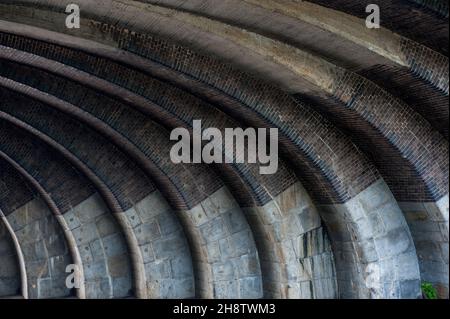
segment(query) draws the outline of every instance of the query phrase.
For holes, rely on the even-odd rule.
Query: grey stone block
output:
[[[178,257],[179,258],[175,258],[170,261],[172,278],[179,279],[193,278],[193,271],[192,264],[190,260],[186,260],[186,258]]]
[[[219,242],[215,241],[215,242],[208,243],[206,246],[207,252],[208,250],[208,262],[213,263],[215,263],[221,261],[221,252]],[[225,241],[228,243],[226,238],[222,240]],[[227,243],[227,247],[223,248],[226,249],[229,247]]]
[[[438,203],[423,203],[424,206],[429,216],[432,221],[441,222],[447,220],[448,220],[448,216],[443,212],[437,204]],[[448,213],[448,208],[447,210],[447,215]]]
[[[61,256],[56,256],[49,259],[49,266],[50,276],[54,278],[62,277],[63,278],[67,278],[65,277],[69,274],[66,273],[66,268],[68,265],[73,263],[69,255],[63,255]]]
[[[14,248],[12,243],[9,239],[4,237],[2,239],[0,236],[0,256],[4,256],[5,257],[9,256],[13,256],[15,255]],[[1,228],[1,223],[0,226]]]
[[[153,281],[159,281],[159,280],[171,278],[171,266],[169,261],[163,260],[154,260],[156,261],[146,264],[145,263],[145,268],[148,280]]]
[[[396,281],[392,282],[385,282],[383,285],[383,291],[382,298],[397,299],[401,298],[402,291],[400,285],[400,283]]]
[[[141,224],[142,224],[142,222],[139,215],[134,207],[128,209],[125,213],[132,227],[134,228]]]
[[[223,281],[217,282],[214,286],[214,298],[221,299],[235,298],[239,298],[240,293],[239,292],[239,288],[238,281],[236,280],[230,280],[228,281]]]
[[[229,238],[225,238],[220,240],[219,241],[220,254],[223,260],[226,260],[228,257],[233,256],[233,257],[236,256],[233,248]]]
[[[281,222],[283,218],[280,212],[280,210],[276,202],[275,201],[271,201],[269,202],[259,209],[259,216],[261,217],[264,224],[268,225],[272,224],[276,222]]]
[[[255,255],[247,255],[232,259],[232,262],[237,273],[237,277],[241,278],[248,277],[256,276],[260,275],[260,268],[257,256]]]
[[[71,211],[66,212],[63,216],[69,228],[70,229],[72,230],[81,226],[80,220],[79,219],[75,214],[73,210],[69,210]]]
[[[151,222],[151,223],[139,225],[135,230],[136,237],[138,241],[139,245],[144,245],[149,243],[161,237],[161,235],[159,227],[157,223],[155,222]]]
[[[443,257],[440,243],[438,243],[427,241],[416,241],[415,243],[417,254],[419,260],[424,260],[441,262],[443,261]]]
[[[249,277],[247,278],[239,279],[240,297],[240,298],[249,299],[258,299],[263,297],[262,285],[261,278],[259,277]]]
[[[367,239],[369,240],[365,240],[358,242],[356,246],[357,252],[360,257],[365,263],[369,263],[377,261],[380,257],[379,257],[376,249],[375,244],[373,239]]]
[[[281,264],[281,267],[283,267],[286,273],[287,279],[290,282],[297,282],[302,275],[305,275],[305,273],[301,273],[302,268],[303,270],[302,266],[298,267],[298,265],[294,263],[284,263],[286,264]]]
[[[52,298],[65,297],[70,295],[70,289],[67,288],[63,280],[55,280],[52,278],[47,278],[43,279],[39,279],[38,282],[38,298],[44,299],[48,298]]]
[[[415,231],[413,232],[414,240],[417,241],[423,241],[440,242],[444,242],[446,241],[441,231],[432,232],[420,231]]]
[[[114,219],[111,214],[104,214],[99,216],[98,216],[95,222],[100,237],[105,237],[112,234],[116,233],[118,231],[119,227]]]
[[[300,223],[300,221],[297,215],[298,215],[298,211],[297,210],[294,212],[289,214],[284,218],[283,223],[285,226],[285,236],[282,240],[286,239],[287,238],[291,238],[296,237],[304,233],[305,233],[305,229],[303,227]]]
[[[113,294],[114,298],[124,298],[132,296],[132,286],[131,277],[127,276],[125,277],[112,278],[112,286]]]
[[[307,232],[318,227],[320,227],[321,223],[320,218],[318,214],[315,210],[310,207],[307,207],[302,210],[302,212],[298,214],[298,218],[301,226],[303,230],[303,232]]]
[[[270,225],[272,230],[271,234],[272,233],[274,241],[279,242],[284,241],[287,236],[287,229],[286,225],[282,222],[274,222],[274,223]],[[267,230],[267,232],[270,232],[270,230]]]
[[[93,281],[91,280],[93,279],[100,279],[108,277],[108,270],[107,266],[106,261],[99,261],[99,262],[84,264],[84,274],[87,280]]]
[[[109,275],[114,278],[123,277],[128,276],[131,270],[130,263],[130,259],[128,255],[124,254],[122,255],[116,255],[107,259]]]
[[[20,294],[20,280],[19,276],[15,277],[5,277],[1,276],[0,279],[0,295],[3,296],[15,296]]]
[[[308,280],[309,281],[304,281],[300,282],[300,294],[299,298],[304,299],[313,299],[314,297],[314,292],[313,285],[312,281]]]
[[[235,201],[233,197],[229,192],[226,187],[222,187],[211,195],[201,203],[202,206],[207,215],[211,218],[223,214],[232,209],[240,207]]]
[[[10,277],[15,275],[16,273],[17,275],[17,262],[15,258],[2,258],[0,262],[0,276],[3,277]],[[10,256],[13,257],[15,256]]]
[[[59,233],[56,233],[56,235],[48,236],[45,240],[45,245],[47,249],[48,255],[50,257],[58,256],[62,254],[68,253],[68,249],[66,245],[66,241],[64,235]]]
[[[419,263],[418,265],[416,253],[415,251],[411,251],[400,255],[396,257],[394,262],[396,277],[395,275],[396,280],[404,281],[405,280],[414,280],[420,278]]]
[[[155,256],[156,259],[171,258],[184,254],[184,253],[189,250],[184,239],[180,237],[171,237],[159,240],[154,242],[153,245]]]
[[[93,223],[86,223],[88,224],[84,224],[80,227],[73,230],[73,233],[78,245],[80,245],[87,244],[96,239],[99,237],[96,225]]]
[[[94,256],[93,258],[91,247],[89,243],[82,245],[79,246],[79,251],[81,259],[85,262],[89,263],[95,261]]]
[[[410,221],[409,224],[410,231],[414,234],[418,232],[440,232],[440,230],[439,223],[427,220],[425,221]]]
[[[441,243],[440,246],[441,246],[442,258],[446,264],[449,264],[449,244],[448,242],[446,243]]]
[[[362,192],[355,197],[360,201],[364,208],[366,212],[372,211],[389,201],[394,201],[393,197],[388,187],[384,181],[380,180],[370,186]]]
[[[26,269],[28,278],[46,278],[50,275],[48,262],[45,260],[40,260],[38,261],[28,261],[26,265]],[[16,267],[16,265],[13,266]]]
[[[46,203],[40,199],[35,199],[30,202],[26,205],[27,209],[27,215],[28,223],[32,222],[33,221],[38,220],[47,216],[51,214],[48,207]]]
[[[181,230],[181,226],[175,215],[175,213],[171,211],[167,211],[157,216],[157,220],[160,227],[161,232],[163,236],[166,236],[172,234]]]
[[[282,250],[283,256],[283,262],[287,263],[291,263],[296,264],[297,258],[294,249],[293,244],[291,240],[287,240],[280,243],[280,246]]]
[[[148,244],[141,246],[141,250],[143,258],[144,263],[148,263],[154,261],[155,259],[153,248],[152,244]]]
[[[234,256],[240,256],[248,254],[256,250],[255,245],[251,232],[249,230],[245,230],[243,231],[242,231],[232,235],[230,239],[231,245],[231,246],[234,250]]]
[[[409,250],[413,247],[411,239],[407,233],[404,229],[398,229],[396,230],[392,230],[385,235],[379,238],[375,238],[374,242],[375,242],[376,249],[378,254],[381,258],[388,258],[405,252]]]
[[[170,206],[167,203],[163,196],[157,191],[155,191],[146,197],[141,201],[134,206],[141,219],[143,223],[147,221],[151,220],[160,214],[170,210]]]
[[[194,289],[194,284],[193,279],[184,279],[180,280],[176,279],[163,279],[159,284],[160,296],[163,298],[181,299],[194,298],[195,294]]]
[[[400,281],[400,288],[401,298],[404,299],[420,299],[422,294],[421,293],[421,289],[420,287],[421,283],[419,279],[415,279],[417,280],[410,280]]]
[[[200,230],[204,240],[207,242],[214,241],[221,239],[227,236],[227,233],[225,227],[221,218],[216,218],[204,224],[200,227]]]
[[[396,202],[388,202],[377,210],[376,212],[381,218],[387,231],[395,229],[406,226],[406,221],[401,210]]]
[[[209,218],[201,205],[198,205],[194,207],[188,212],[190,214],[192,221],[195,226],[200,226],[204,224],[209,221]]]
[[[30,260],[45,260],[48,258],[48,254],[46,246],[44,241],[42,240],[22,246],[22,250],[24,254],[26,253],[27,258]]]
[[[19,208],[7,216],[8,221],[12,229],[16,232],[22,228],[27,224],[27,207],[26,205]]]
[[[43,233],[41,233],[39,227],[39,223],[36,221],[26,225],[16,232],[17,237],[20,238],[20,241],[22,245],[28,245],[26,244],[34,243],[38,241],[43,240]]]
[[[109,278],[102,278],[104,279],[92,280],[88,280],[85,284],[86,296],[90,299],[108,299],[113,297],[113,293],[112,280]]]
[[[108,210],[103,200],[99,194],[95,194],[90,197],[75,207],[73,209],[74,213],[79,219],[82,225],[89,222],[93,222],[96,218],[108,212]]]
[[[438,283],[439,282],[444,282],[448,283],[449,273],[449,271],[448,264],[438,262],[428,261],[421,261],[422,278],[425,282],[426,281],[434,283],[434,282]]]
[[[226,261],[228,262],[213,264],[213,267],[212,265],[214,279],[217,281],[226,281],[231,280],[235,278],[235,274],[234,270],[233,265],[230,261]]]
[[[103,247],[104,251],[108,257],[112,257],[126,253],[127,249],[124,238],[123,238],[122,234],[118,233],[116,233],[103,238],[102,239]]]
[[[224,219],[227,227],[230,233],[235,233],[245,229],[249,226],[246,219],[242,211],[238,208],[233,208],[233,209],[226,211],[223,216]]]
[[[91,256],[92,259],[97,262],[105,259],[105,254],[103,244],[101,239],[97,239],[93,241],[92,241],[89,245]],[[81,250],[83,249],[82,247]]]

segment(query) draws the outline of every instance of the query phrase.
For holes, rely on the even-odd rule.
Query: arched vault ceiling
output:
[[[104,0],[100,1],[6,0],[0,2],[0,258],[0,297],[49,298],[60,297],[101,298],[420,298],[420,283],[431,282],[441,297],[448,298],[448,120],[448,1],[402,0],[380,1],[381,28],[367,29],[365,22],[367,1],[227,0]],[[192,132],[195,119],[224,133],[226,128],[277,128],[279,133],[279,162],[276,174],[261,175],[259,163],[176,164],[170,160],[170,131],[182,127]],[[81,28],[65,28],[66,4],[74,2],[81,8]],[[74,263],[81,271],[81,285],[71,290],[65,286],[65,265]]]

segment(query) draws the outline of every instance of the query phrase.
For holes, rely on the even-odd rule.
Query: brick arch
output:
[[[230,183],[235,185],[231,187],[232,192],[239,195],[238,201],[240,205],[247,208],[251,208],[254,202],[256,202],[259,210],[263,211],[269,209],[273,204],[273,198],[277,198],[274,202],[281,200],[283,196],[287,198],[289,196],[281,194],[283,192],[290,193],[298,197],[304,197],[304,191],[302,187],[295,186],[291,185],[296,182],[294,177],[289,175],[284,167],[281,163],[280,166],[279,173],[270,178],[261,178],[258,173],[253,172],[252,174],[256,177],[257,183],[261,183],[262,189],[266,191],[262,193],[261,188],[256,188],[251,192],[255,193],[254,198],[247,199],[249,196],[242,196],[242,187],[236,186],[241,179],[245,180],[246,176],[240,175],[242,171],[236,171],[236,173],[230,173],[224,174],[224,178],[230,180],[235,179]],[[193,119],[189,119],[189,115],[186,115],[184,109],[192,102],[193,106],[196,111],[197,117],[203,119],[207,125],[209,122],[214,127],[236,127],[238,123],[235,123],[230,120],[224,122],[224,115],[213,108],[202,105],[197,102],[187,95],[183,95],[179,100],[183,104],[178,107],[169,108],[169,112],[171,110],[175,119],[170,122],[181,122],[181,124],[191,122]],[[273,248],[269,249],[269,245],[265,244],[262,248],[259,249],[260,255],[263,262],[276,262],[276,256],[263,254],[268,248],[271,252],[275,249],[286,256],[293,256],[296,254],[291,245],[282,245],[278,244],[279,248]],[[291,240],[297,240],[295,236],[303,236],[306,241],[307,232],[313,230],[321,224],[314,225],[319,221],[318,217],[315,217],[315,222],[312,224],[301,225],[300,229],[294,231],[293,235],[286,235],[286,238],[291,238]],[[299,204],[286,205],[282,205],[282,203],[275,204],[275,207],[283,207],[279,213],[287,216],[293,221],[294,225],[297,225],[295,214],[294,208]],[[253,224],[262,226],[253,227],[254,234],[258,234],[258,241],[267,241],[265,233],[269,230],[264,231],[264,228],[269,226],[263,226],[263,223],[268,223],[264,221],[262,223],[258,218],[252,217]],[[119,131],[122,131],[124,135],[135,142],[135,145],[144,145],[149,142],[144,140],[139,140],[139,136],[135,136],[123,130],[126,127],[120,128],[119,126]],[[56,90],[52,94],[58,95],[61,97],[68,96],[65,92],[79,91],[79,89],[72,87],[67,89],[67,85],[65,89],[58,89],[56,94]],[[296,288],[295,287],[291,287],[289,294],[287,294],[281,290],[281,292],[276,292],[276,295],[283,294],[295,296],[302,295],[301,291],[306,294],[304,287],[303,289],[297,288],[299,292],[295,292]],[[40,82],[43,83],[46,81],[50,81],[53,83],[63,83],[64,79],[53,79],[51,75],[47,74],[44,78],[34,83]],[[315,278],[321,278],[319,273],[327,271],[327,276],[323,279],[332,280],[330,273],[330,269],[323,270],[319,267],[315,272]],[[316,209],[306,212],[306,207],[304,210],[299,212],[303,214],[303,219],[307,218],[311,215],[317,214]],[[126,113],[135,121],[139,118],[139,114],[135,114],[130,110]],[[310,232],[310,236],[316,236],[323,231],[320,228],[318,231]],[[115,103],[111,101],[106,102],[100,103],[92,103],[95,104],[111,105]],[[219,171],[227,170],[230,171],[230,168],[222,165]],[[328,253],[325,251],[320,251],[320,247],[318,251],[325,257]],[[130,94],[124,94],[128,96],[127,101],[133,100]],[[248,170],[247,165],[241,165],[245,171]],[[284,218],[285,219],[284,223],[288,222],[287,218],[280,216],[280,220]],[[331,287],[331,295],[324,295],[321,297],[330,296],[334,293]],[[19,73],[26,77],[23,70],[17,73]],[[106,84],[102,85],[102,89],[108,88]],[[294,286],[299,286],[299,282],[294,282]],[[250,166],[250,171],[259,169],[256,167],[252,169]],[[290,262],[297,263],[292,257]],[[268,232],[276,232],[276,228],[275,228]],[[299,277],[299,275],[292,274],[295,278]],[[288,208],[284,208],[288,206],[292,213],[288,212]],[[93,78],[90,76],[90,82],[93,82]],[[62,69],[63,73],[67,75],[67,72]],[[270,270],[266,277],[270,277]],[[151,138],[152,141],[155,142],[155,138]],[[314,287],[319,283],[314,283],[313,287]],[[46,86],[40,88],[45,90]],[[304,259],[304,255],[299,259]],[[276,224],[271,227],[275,227],[278,225]],[[146,113],[150,114],[148,109]],[[291,271],[289,267],[286,270]],[[309,295],[309,286],[307,292]],[[112,88],[108,93],[113,91]],[[270,285],[266,282],[266,286]],[[317,294],[314,290],[313,294]],[[320,297],[320,295],[316,295],[316,297]],[[248,178],[246,183],[249,183]],[[299,194],[295,195],[297,191]],[[48,93],[52,93],[49,90]],[[252,182],[251,178],[249,182]],[[305,205],[303,202],[301,205]],[[296,208],[300,210],[300,207]],[[252,216],[254,214],[248,214]],[[269,221],[271,224],[273,221]],[[293,226],[289,226],[293,229]],[[289,279],[283,279],[287,281]],[[126,122],[125,118],[123,121]],[[87,99],[85,95],[85,100]],[[177,103],[175,98],[175,103]],[[33,72],[33,74],[37,74]],[[149,88],[150,92],[151,88]],[[143,111],[145,111],[144,107]],[[276,188],[280,187],[280,189]]]
[[[4,154],[5,159],[9,159],[13,166],[27,176],[33,177],[30,182],[34,182],[36,187],[41,184],[42,197],[48,202],[52,211],[57,212],[58,219],[62,224],[68,238],[68,244],[72,251],[79,251],[73,257],[80,270],[82,277],[86,279],[82,288],[87,289],[83,286],[91,286],[86,293],[89,298],[94,298],[92,286],[96,286],[98,277],[94,277],[88,273],[89,269],[95,268],[97,263],[108,269],[106,257],[101,259],[102,251],[97,256],[99,260],[94,260],[92,256],[87,256],[85,250],[90,244],[84,240],[85,234],[96,238],[100,235],[95,231],[89,234],[85,232],[84,228],[88,229],[92,223],[90,214],[101,217],[103,222],[111,222],[111,217],[105,213],[102,201],[91,204],[89,210],[85,211],[82,207],[86,204],[86,197],[90,197],[94,193],[89,184],[80,192],[83,187],[78,179],[78,185],[70,185],[75,179],[76,174],[66,175],[71,169],[60,167],[65,162],[52,160],[52,155],[46,155],[42,142],[29,139],[29,134],[17,128],[15,133],[20,135],[20,139],[9,133],[14,131],[10,130],[5,134],[11,135],[7,143],[3,142],[2,146],[7,147],[7,152],[17,152],[13,154]],[[34,171],[31,163],[40,157],[44,156],[46,163],[52,168],[51,172],[42,168],[38,171]],[[59,193],[54,187],[65,183],[62,181],[71,181],[65,184],[78,192],[72,190],[70,198],[67,192]],[[20,121],[16,121],[11,124],[6,124],[14,119],[2,112],[3,125],[12,125],[17,127]],[[35,146],[33,154],[33,161],[29,161],[30,153],[24,153],[27,143]],[[118,268],[128,269],[127,257],[118,256],[124,261]],[[102,298],[110,297],[109,293],[115,293],[110,286],[110,292],[98,291]],[[73,211],[83,210],[86,220],[81,220],[79,215]],[[117,296],[128,296],[128,291],[117,291]],[[16,156],[21,153],[20,160],[15,160],[8,155]],[[84,299],[85,295],[81,290],[79,297]],[[117,234],[123,235],[117,231],[118,226],[114,225]],[[17,143],[21,143],[21,148],[17,147]],[[50,188],[52,195],[47,194]],[[96,276],[103,276],[99,272]],[[104,246],[108,244],[103,240]],[[57,182],[55,177],[60,178]],[[31,175],[32,170],[35,175]],[[109,272],[114,271],[110,268]],[[124,233],[128,231],[125,228]]]
[[[433,169],[432,162],[438,161],[442,165],[448,164],[448,160],[445,155],[449,144],[442,140],[438,142],[438,146],[431,150],[431,154],[426,154],[419,150],[419,156],[423,153],[424,163],[418,163],[412,156],[408,149],[402,148],[402,142],[409,143],[410,136],[399,130],[394,126],[384,127],[380,121],[384,109],[378,104],[382,103],[395,106],[390,113],[392,122],[407,121],[409,129],[413,129],[416,124],[421,125],[426,132],[425,134],[416,134],[422,145],[427,145],[432,142],[433,129],[405,104],[394,98],[373,83],[355,74],[323,62],[320,57],[310,56],[304,52],[292,48],[294,53],[290,54],[284,46],[280,44],[280,50],[275,57],[280,65],[278,72],[282,73],[283,66],[309,81],[338,100],[361,117],[362,120],[376,127],[381,139],[387,139],[392,143],[400,154],[408,159],[409,164],[424,181],[427,187],[438,193],[437,197],[444,197],[448,192],[446,172]],[[146,15],[158,17],[158,23],[164,20],[166,15],[170,13],[187,26],[203,30],[202,22],[210,27],[209,31],[225,39],[254,51],[260,54],[264,54],[255,46],[249,33],[219,22],[190,14],[157,6],[143,6],[137,2],[132,2],[123,5],[120,18],[116,17],[119,21],[125,21],[125,15],[139,8],[144,10]],[[96,37],[96,32],[101,31],[111,38],[106,40],[117,44],[122,48],[136,50],[141,54],[147,54],[141,50],[147,42],[158,46],[160,42],[166,51],[173,51],[189,52],[182,48],[168,45],[163,42],[137,34],[134,42],[128,42],[129,30],[118,29],[106,24],[95,25],[95,21],[91,21],[95,26],[90,26],[91,37]],[[373,93],[377,98],[379,103],[372,103],[372,109],[373,115],[369,116],[357,107],[363,102],[357,95],[347,96],[344,92],[354,93],[362,88]],[[93,19],[97,16],[101,16],[102,9],[85,3],[89,18]],[[149,31],[136,19],[133,28],[138,31],[143,30]],[[230,35],[220,31],[221,27],[228,30],[233,30],[242,37]],[[259,36],[262,46],[267,39],[267,45],[278,42]],[[437,182],[430,184],[429,179],[430,171],[435,171],[434,178]],[[398,140],[389,138],[388,131],[392,131],[399,136]],[[167,30],[155,30],[163,35],[171,32],[169,26],[166,25]],[[195,55],[190,51],[190,62],[195,65]],[[153,58],[163,60],[167,57],[158,57],[155,53],[151,53]],[[201,47],[203,38],[199,35],[197,44]],[[112,14],[107,17],[102,17],[105,21],[114,19]],[[308,61],[308,63],[295,63],[296,56],[301,61]],[[180,67],[186,72],[190,65],[184,65]],[[346,108],[339,104],[339,110],[346,111]],[[23,1],[31,5],[35,1]],[[238,57],[234,56],[234,61],[238,63]],[[200,32],[203,36],[207,36],[204,31]],[[120,36],[125,32],[125,37]],[[171,63],[170,58],[166,63]],[[181,42],[185,39],[177,39]],[[220,55],[220,51],[215,53]]]
[[[195,231],[197,232],[196,236],[201,236],[198,240],[205,240],[209,242],[213,241],[212,235],[217,236],[212,233],[206,232],[212,224],[208,227],[208,223],[205,223],[204,220],[208,221],[208,219],[213,220],[211,219],[219,220],[225,218],[225,213],[228,213],[229,210],[235,210],[234,214],[239,217],[240,209],[233,203],[229,194],[225,191],[220,189],[214,193],[210,196],[202,200],[200,204],[196,204],[191,201],[191,203],[194,203],[191,209],[179,213],[185,220],[191,218],[195,217],[189,217],[195,214],[199,214],[199,212],[202,216],[203,214],[202,220],[195,220],[187,221],[192,225],[191,228],[195,229],[197,224],[195,223],[204,224],[204,231],[202,231],[206,233],[200,233],[200,229],[194,230],[185,229],[188,231]],[[256,257],[255,252],[252,247],[252,242],[251,236],[245,228],[236,233],[233,238],[233,241],[229,244],[231,248],[238,243],[237,239],[241,238],[241,241],[248,240],[248,246],[249,252],[244,254],[241,258],[243,263],[248,262],[246,255],[248,255],[248,259],[252,260],[251,259]],[[214,212],[213,210],[209,212],[213,215],[211,216],[204,215],[202,206],[207,205],[214,205],[225,206],[219,210],[221,211]],[[201,297],[203,293],[204,294],[214,294],[214,291],[207,290],[203,292],[202,289],[203,285],[199,285],[201,286],[196,289],[198,289],[198,293]],[[204,263],[209,263],[209,260],[213,260],[213,257],[209,257],[209,259],[205,259]],[[201,247],[195,250],[194,249],[194,253],[199,253],[199,249],[203,249]],[[214,282],[207,282],[206,285],[214,284]],[[253,276],[258,276],[258,270],[253,270],[257,272]],[[246,234],[250,235],[250,238],[246,238],[245,235]],[[225,261],[228,261],[226,255],[224,255]],[[221,267],[219,263],[214,267]],[[202,279],[197,277],[196,279],[199,281]],[[227,201],[232,201],[228,204]],[[200,215],[199,216],[194,218],[200,218]],[[188,192],[184,194],[189,195]],[[204,276],[201,274],[197,276]],[[182,205],[187,205],[186,203]],[[206,267],[201,265],[200,265],[202,267]],[[162,169],[164,168],[162,165]],[[226,221],[220,222],[222,223]],[[230,254],[230,258],[232,257]],[[206,276],[209,274],[205,274]]]
[[[58,207],[51,197],[42,185],[30,174],[18,163],[14,160],[8,155],[2,151],[0,151],[1,160],[7,163],[32,186],[41,197],[48,207],[52,212],[58,222],[60,226],[63,230],[65,239],[73,262],[77,265],[82,269],[82,263],[80,255],[78,248],[74,245],[75,241],[74,237],[71,231],[68,229],[67,224],[64,219],[60,218],[61,213]],[[76,289],[77,296],[82,298],[84,295],[84,286],[82,285],[80,289]],[[24,296],[28,297],[29,293],[28,291],[23,293]],[[83,272],[81,272],[79,277],[84,278]],[[27,284],[26,288],[30,289]],[[33,294],[36,299],[37,295]]]

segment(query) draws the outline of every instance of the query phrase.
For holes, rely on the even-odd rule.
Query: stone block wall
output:
[[[132,296],[133,285],[132,284],[130,258],[123,234],[115,219],[111,214],[97,193],[84,201],[67,212],[62,214],[74,236],[82,261],[84,273],[86,296],[88,298],[122,298]]]
[[[26,265],[28,293],[28,297],[33,299],[44,298],[59,298],[71,296],[72,291],[65,286],[66,275],[66,265],[72,263],[63,232],[57,220],[45,204],[40,199],[35,199],[9,214],[7,218],[19,241]]]
[[[16,296],[20,295],[21,291],[21,281],[18,264],[17,254],[14,247],[10,234],[3,221],[0,218],[0,254],[1,258],[0,265],[0,298]]]

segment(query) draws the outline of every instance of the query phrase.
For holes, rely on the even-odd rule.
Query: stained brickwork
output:
[[[1,202],[0,208],[3,212],[7,214],[21,207],[32,200],[37,196],[34,192],[24,181],[13,169],[10,165],[3,161],[0,161],[0,204]]]
[[[381,87],[375,86],[360,76],[347,72],[336,85],[333,91],[333,97],[345,104],[346,108],[342,110],[341,114],[352,111],[361,116],[367,123],[371,125],[398,150],[403,157],[408,160],[412,169],[421,177],[432,199],[437,200],[444,196],[448,193],[449,160],[448,155],[448,142],[439,134],[433,130],[430,124],[417,114],[411,111],[409,107],[400,100],[394,99]]]
[[[437,89],[427,85],[405,69],[396,67],[378,65],[372,68],[359,71],[359,74],[369,79],[378,85],[383,87],[393,96],[403,101],[423,117],[437,130],[448,139],[449,113],[449,97],[443,94]],[[448,75],[445,77],[448,79]]]
[[[68,211],[72,207],[93,194],[94,190],[90,184],[76,171],[57,154],[50,152],[41,142],[31,139],[29,135],[9,124],[1,120],[1,125],[3,132],[0,137],[1,141],[1,150],[16,160],[18,164],[34,173],[33,175],[53,197],[59,208],[62,212]],[[40,163],[47,163],[47,169],[43,170]]]

